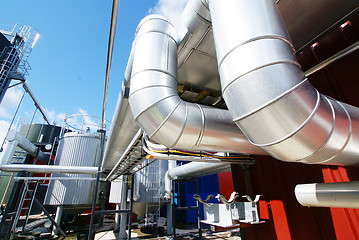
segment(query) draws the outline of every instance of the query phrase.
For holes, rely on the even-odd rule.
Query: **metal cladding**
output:
[[[321,207],[328,207],[351,208],[359,208],[359,182],[355,181],[350,182],[323,183],[301,184],[296,186],[295,190],[295,194],[297,199],[300,204],[304,206]]]
[[[134,174],[133,177],[135,179],[134,192],[134,199],[133,212],[139,216],[143,216],[147,213],[151,213],[157,210],[159,206],[165,203],[161,199],[165,192],[165,183],[163,180],[168,169],[168,160],[159,160],[151,162],[155,160],[145,160],[141,165],[147,166]],[[121,176],[115,180],[111,184],[110,197],[109,202],[119,204],[121,203],[122,199],[121,200],[122,192],[123,176]]]
[[[141,21],[137,30],[134,44],[133,63],[131,76],[129,102],[134,117],[137,122],[150,138],[171,148],[214,151],[237,152],[257,154],[264,154],[262,150],[250,144],[246,138],[232,121],[231,117],[228,111],[186,102],[179,97],[177,91],[177,38],[175,29],[167,19],[158,15],[149,15]]]
[[[84,166],[95,167],[98,163],[100,151],[100,136],[96,134],[86,133],[65,133],[63,137],[60,140],[55,160],[55,165],[64,166],[72,166],[76,169],[76,166]],[[90,178],[95,175],[89,174],[61,174],[63,175],[53,174],[52,177],[68,177],[70,180],[54,180],[50,181],[44,204],[53,205],[91,205],[93,197],[93,189],[96,181],[75,180],[71,180],[71,178]]]
[[[211,13],[213,31],[222,88],[222,94],[235,122],[253,144],[261,148],[277,159],[296,162],[351,165],[358,163],[359,151],[357,146],[359,142],[359,112],[356,108],[321,95],[306,79],[296,58],[294,50],[282,19],[274,0],[243,1],[229,0],[225,4],[218,0],[209,0],[209,6]]]
[[[127,97],[127,91],[129,83],[132,66],[132,51],[128,61],[128,62],[123,83],[122,84],[122,88],[119,95],[109,134],[104,156],[103,166],[102,166],[104,170],[111,170],[116,164],[121,157],[122,157],[132,140],[135,136],[139,129],[139,127],[134,120],[128,101]]]

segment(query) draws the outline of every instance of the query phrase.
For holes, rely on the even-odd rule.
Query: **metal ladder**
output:
[[[27,60],[31,52],[33,47],[37,40],[39,35],[37,30],[31,27],[24,25],[15,24],[11,27],[6,26],[11,30],[0,29],[0,33],[12,37],[11,41],[12,45],[5,47],[0,56],[0,96],[4,94],[12,78],[24,81],[26,76],[31,68]]]
[[[15,214],[13,223],[11,227],[11,231],[14,235],[16,233],[17,229],[18,222],[20,218],[22,212],[25,210],[25,220],[23,225],[22,226],[22,231],[24,231],[29,219],[36,194],[38,188],[39,182],[37,181],[32,181],[24,180],[24,184],[19,205],[17,209]]]
[[[160,172],[158,172],[159,166],[158,168],[156,163],[148,166],[147,179],[145,186],[146,188],[146,213],[145,217],[146,217],[145,225],[150,225],[148,220],[150,215],[153,214],[153,218],[154,235],[158,235],[158,231],[159,224],[158,224],[160,216],[161,200],[160,176]],[[151,211],[155,208],[157,210],[153,213]],[[148,181],[150,179],[153,181]],[[158,201],[153,201],[155,199]],[[151,200],[151,203],[148,201]]]

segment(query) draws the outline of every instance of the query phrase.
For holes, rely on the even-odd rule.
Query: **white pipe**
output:
[[[295,194],[298,201],[301,205],[311,207],[326,207],[349,208],[359,208],[359,181],[353,181],[351,182],[327,183],[299,184],[295,188]]]
[[[97,174],[98,168],[96,167],[71,166],[67,166],[47,165],[40,165],[20,164],[9,164],[5,165],[0,165],[0,169],[1,171],[12,172],[17,172],[24,171],[38,173],[57,173],[61,174],[68,173],[89,174]]]
[[[121,193],[120,206],[121,210],[122,210],[126,209],[127,205],[127,197],[128,185],[127,183],[128,177],[124,175],[122,177],[122,184]],[[120,213],[121,217],[120,223],[120,227],[119,238],[121,239],[125,239],[127,235],[126,233],[127,219],[128,214],[126,213]],[[131,231],[131,229],[128,230]]]
[[[61,224],[61,220],[63,211],[63,207],[64,206],[61,205],[57,206],[57,208],[55,218],[54,220],[57,224],[59,227]],[[53,230],[52,234],[57,237],[59,230],[56,226],[53,226]]]
[[[191,162],[171,169],[166,172],[165,177],[165,197],[166,199],[170,199],[171,187],[171,179],[188,178],[192,178],[209,175],[213,174],[217,174],[222,172],[231,171],[230,164],[226,163],[211,163],[195,162]]]

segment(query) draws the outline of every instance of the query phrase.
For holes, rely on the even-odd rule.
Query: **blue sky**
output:
[[[5,21],[31,26],[39,30],[40,36],[29,58],[29,62],[32,69],[27,77],[27,82],[38,101],[47,114],[51,121],[55,121],[58,125],[62,123],[64,116],[79,113],[84,113],[101,117],[107,51],[112,5],[112,0],[3,0],[1,6],[0,24]],[[111,121],[114,111],[124,72],[137,25],[141,19],[150,13],[158,13],[166,15],[177,25],[182,11],[187,0],[121,0],[120,4],[108,97],[108,104],[106,112],[106,119]],[[23,90],[20,86],[9,90],[0,106],[0,139],[1,143]],[[30,97],[26,95],[15,122],[29,122],[35,109]],[[35,117],[36,122],[42,122],[40,113],[38,111]]]

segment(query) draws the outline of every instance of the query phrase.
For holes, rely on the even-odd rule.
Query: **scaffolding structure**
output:
[[[0,25],[0,33],[6,37],[10,43],[10,45],[5,47],[0,54],[0,103],[12,79],[15,79],[21,81],[25,81],[25,76],[28,75],[28,72],[31,68],[28,62],[28,58],[39,36],[39,31],[32,27],[15,23],[1,22]]]

